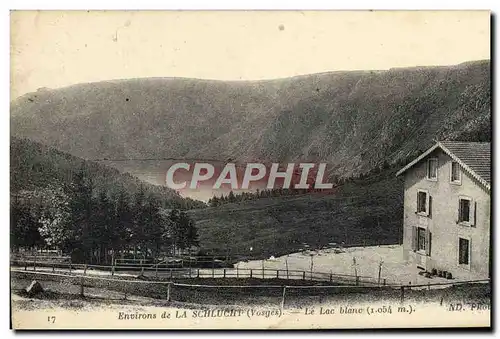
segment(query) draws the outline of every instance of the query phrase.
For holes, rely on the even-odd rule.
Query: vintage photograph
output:
[[[491,327],[492,218],[491,12],[485,11],[34,11],[10,11],[10,273],[11,329],[329,329]]]

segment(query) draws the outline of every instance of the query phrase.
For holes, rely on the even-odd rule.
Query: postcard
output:
[[[10,264],[11,328],[16,329],[325,329],[491,327],[492,216],[491,205],[491,12],[485,11],[34,11],[11,10],[10,193]]]

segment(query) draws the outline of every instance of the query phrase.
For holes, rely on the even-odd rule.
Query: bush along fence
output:
[[[192,303],[203,305],[246,305],[280,305],[281,309],[298,305],[303,302],[319,302],[355,300],[362,302],[368,299],[373,300],[379,299],[403,302],[417,298],[427,301],[440,299],[441,303],[448,292],[442,292],[444,287],[456,287],[465,289],[468,293],[476,288],[482,289],[477,295],[491,295],[490,280],[457,281],[451,282],[415,285],[373,285],[331,284],[311,281],[289,280],[284,284],[276,284],[276,280],[226,279],[188,279],[173,281],[141,280],[132,276],[119,278],[85,275],[74,275],[40,271],[33,271],[18,269],[11,269],[11,276],[24,281],[37,280],[57,292],[62,289],[61,293],[106,299],[125,300],[131,300],[143,297],[152,298],[169,302]],[[50,281],[61,283],[51,285]]]
[[[377,278],[367,276],[340,274],[323,272],[280,269],[258,268],[241,268],[237,267],[233,268],[166,268],[155,265],[145,266],[113,266],[78,264],[55,262],[47,262],[25,261],[23,262],[10,262],[15,267],[22,268],[26,271],[57,272],[63,272],[86,275],[107,274],[112,276],[120,274],[137,275],[153,278],[183,279],[188,278],[207,278],[268,279],[297,280],[347,284],[359,286],[363,285],[374,286],[386,286],[388,281],[380,276]]]

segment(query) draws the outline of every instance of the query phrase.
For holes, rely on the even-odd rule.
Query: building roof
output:
[[[463,169],[468,172],[485,186],[489,191],[491,183],[491,144],[484,142],[469,142],[447,141],[439,141],[434,145],[399,171],[396,175],[400,175],[419,162],[436,149],[439,148],[462,166]]]

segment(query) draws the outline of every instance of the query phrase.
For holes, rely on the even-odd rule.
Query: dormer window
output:
[[[450,175],[450,179],[451,183],[458,184],[462,183],[461,182],[461,173],[460,166],[458,163],[458,162],[453,161],[451,162]]]
[[[438,162],[437,158],[432,158],[427,160],[427,178],[428,180],[437,181],[437,172]]]

